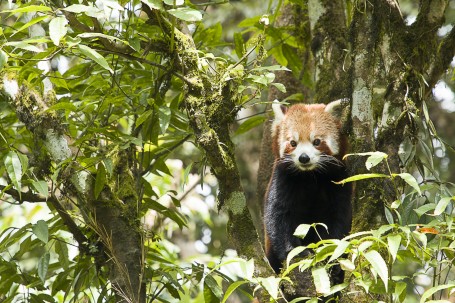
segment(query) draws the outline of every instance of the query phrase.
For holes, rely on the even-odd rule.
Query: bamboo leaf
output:
[[[330,292],[330,279],[325,267],[317,267],[319,268],[314,268],[312,271],[313,281],[314,279],[315,287],[317,292],[322,294],[326,294]]]
[[[49,252],[47,252],[39,259],[38,266],[38,275],[43,283],[45,282],[48,270],[50,258],[50,256]]]
[[[77,46],[80,52],[91,59],[110,72],[113,73],[113,71],[110,67],[105,58],[102,56],[96,51],[88,46],[79,44]]]
[[[44,16],[40,16],[36,18],[34,18],[22,26],[18,29],[17,30],[14,34],[21,32],[23,30],[28,28],[34,24],[35,24],[49,18],[50,17],[46,15]]]
[[[360,174],[349,177],[338,182],[333,182],[336,184],[344,184],[350,182],[362,180],[372,178],[389,178],[389,176],[384,174],[370,173],[368,174]]]
[[[28,6],[22,7],[12,10],[6,10],[1,12],[6,13],[13,13],[11,14],[20,13],[41,12],[51,12],[52,10],[50,7],[38,5],[32,5]]]
[[[440,200],[436,206],[435,210],[434,211],[434,215],[436,216],[440,215],[444,212],[451,200],[455,200],[455,196],[453,197],[444,197]]]
[[[329,262],[330,262],[338,258],[345,253],[346,249],[349,247],[350,243],[347,241],[341,240],[338,244],[337,242],[337,246],[329,260]]]
[[[264,116],[255,116],[248,119],[241,124],[235,132],[235,135],[239,135],[244,133],[252,129],[253,128],[258,126],[262,124],[266,119],[266,117]]]
[[[400,245],[401,241],[401,236],[397,234],[398,235],[391,235],[387,236],[387,239],[389,251],[392,257],[393,261],[395,261]]]
[[[455,284],[453,282],[445,284],[436,286],[429,289],[424,292],[420,300],[420,303],[429,302],[425,300],[429,299],[433,294],[434,294],[439,291],[446,289],[450,289],[448,290],[455,288]]]
[[[373,250],[372,250],[365,253],[364,256],[366,259],[368,261],[384,283],[386,291],[387,291],[388,287],[388,272],[387,265],[383,258],[382,257],[377,251]]]
[[[249,281],[238,281],[229,285],[229,286],[226,291],[222,300],[221,303],[225,303],[230,296],[236,289],[242,285],[249,283]]]
[[[392,176],[398,176],[403,179],[406,183],[412,187],[421,195],[421,190],[417,182],[417,181],[411,174],[407,173],[401,173],[399,174],[392,174]]]

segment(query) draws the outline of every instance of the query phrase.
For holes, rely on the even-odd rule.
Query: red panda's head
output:
[[[275,115],[275,117],[272,128],[273,151],[276,159],[286,159],[288,162],[292,160],[294,166],[303,171],[312,170],[324,165],[323,163],[339,161],[345,153],[345,139],[340,133],[341,99],[327,104],[296,104],[288,108],[283,107],[278,103],[273,103],[272,107]]]

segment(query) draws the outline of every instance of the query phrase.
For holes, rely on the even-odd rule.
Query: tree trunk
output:
[[[455,28],[443,39],[437,36],[437,30],[444,22],[444,12],[449,1],[421,1],[420,10],[416,22],[410,26],[406,25],[397,2],[384,0],[347,2],[343,1],[308,0],[303,3],[307,10],[300,10],[301,16],[289,19],[290,12],[298,12],[298,4],[283,8],[281,19],[286,20],[291,24],[297,20],[309,20],[311,33],[309,40],[302,40],[302,50],[312,49],[311,58],[307,58],[302,51],[297,51],[303,62],[316,62],[313,66],[303,65],[313,77],[315,84],[311,87],[301,88],[303,81],[294,75],[295,79],[289,80],[277,74],[278,81],[284,83],[289,89],[287,94],[293,94],[296,86],[307,96],[313,96],[313,100],[304,100],[309,103],[316,102],[327,103],[333,100],[346,97],[350,99],[350,116],[345,127],[350,139],[351,153],[357,153],[369,151],[381,151],[387,153],[390,170],[385,165],[376,167],[374,172],[389,174],[398,173],[404,169],[404,164],[399,161],[398,150],[405,137],[413,138],[416,131],[414,120],[418,115],[424,98],[430,93],[433,86],[447,68],[455,53]],[[395,189],[389,180],[380,179],[357,182],[353,200],[353,232],[372,229],[386,222],[383,207],[398,198]],[[267,123],[264,132],[260,168],[258,176],[258,200],[262,200],[270,176],[272,156],[270,149],[270,136]],[[352,156],[348,162],[352,174],[366,173],[365,158]],[[270,100],[276,99],[276,93],[272,91]]]

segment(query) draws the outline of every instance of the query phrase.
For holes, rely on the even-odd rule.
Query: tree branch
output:
[[[439,45],[435,58],[434,63],[429,73],[430,75],[427,82],[428,82],[429,86],[426,93],[430,93],[432,89],[441,76],[447,69],[452,61],[455,55],[455,27],[453,27],[451,31],[442,41]]]
[[[18,190],[10,188],[6,190],[7,186],[0,185],[0,191],[4,192],[12,197],[21,204],[24,202],[37,203],[43,202],[47,202],[49,199],[41,195],[32,193],[33,192],[19,192]]]
[[[38,194],[35,194],[29,191],[27,192],[20,192],[17,190],[10,188],[6,190],[7,186],[0,185],[0,190],[9,195],[21,204],[25,202],[35,203],[39,203],[48,202],[54,207],[59,214],[69,231],[74,237],[82,253],[87,254],[89,253],[88,244],[88,240],[79,228],[72,218],[64,208],[59,201],[55,196],[46,197]]]

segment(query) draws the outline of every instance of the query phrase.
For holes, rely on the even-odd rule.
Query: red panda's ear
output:
[[[275,117],[274,121],[279,122],[283,119],[285,114],[287,111],[287,107],[279,103],[279,101],[275,99],[272,104],[272,107]]]
[[[345,98],[344,99],[340,99],[335,101],[333,101],[327,104],[324,111],[329,113],[338,120],[341,119],[343,113],[343,109],[349,105],[349,99]]]

